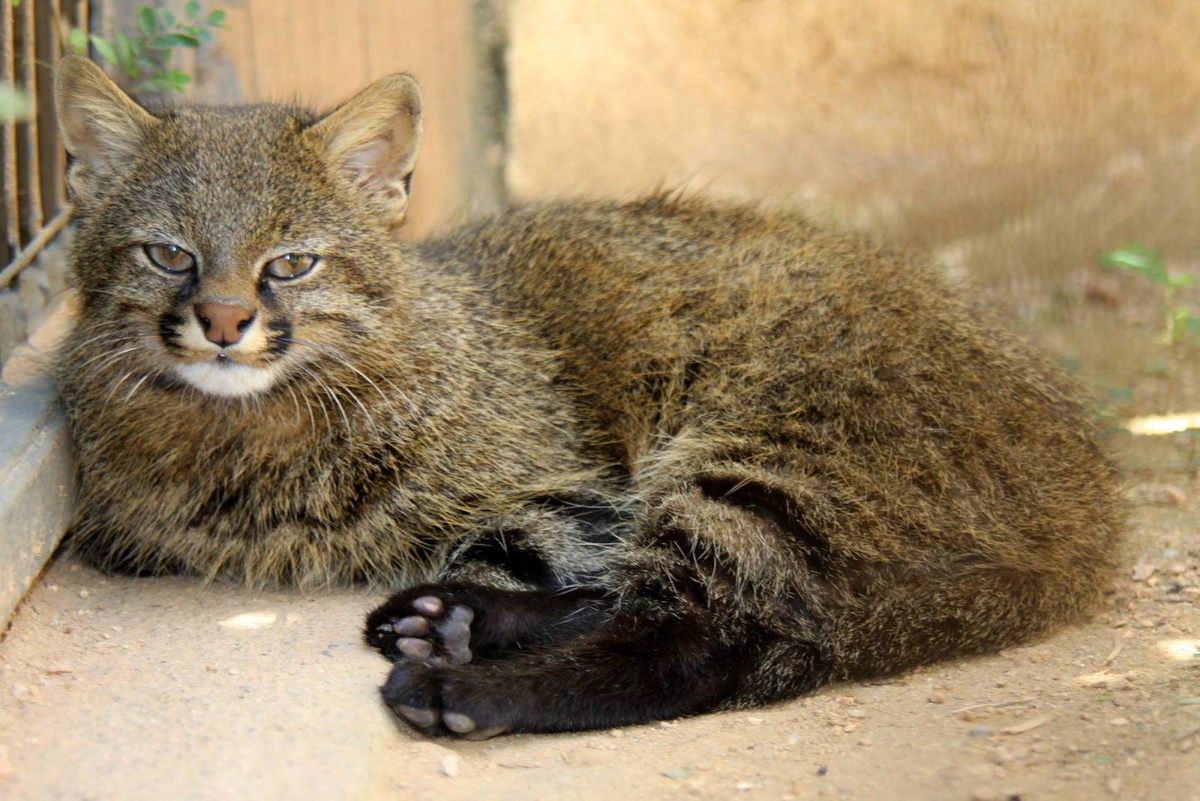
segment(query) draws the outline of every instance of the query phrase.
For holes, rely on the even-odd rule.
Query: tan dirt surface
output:
[[[390,719],[374,693],[387,665],[360,642],[357,629],[378,594],[350,591],[317,596],[202,586],[188,579],[112,579],[68,560],[55,563],[28,597],[0,646],[0,799],[284,798],[600,798],[635,797],[1049,799],[1200,799],[1200,658],[1184,658],[1200,645],[1200,482],[1137,485],[1128,563],[1105,608],[1093,622],[1036,644],[988,657],[941,665],[877,684],[842,685],[772,708],[576,735],[504,737],[483,743],[425,740]]]

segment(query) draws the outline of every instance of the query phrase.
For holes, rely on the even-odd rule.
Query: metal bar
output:
[[[20,250],[20,230],[16,149],[16,127],[12,120],[0,122],[0,149],[4,162],[3,205],[7,239],[11,253]],[[11,2],[0,2],[0,85],[13,89],[14,29]]]
[[[24,268],[31,264],[41,250],[69,221],[73,207],[69,204],[48,222],[10,264],[0,270],[0,290],[7,288],[12,281]]]
[[[39,230],[43,223],[40,164],[38,132],[36,39],[34,19],[34,2],[23,2],[19,7],[20,21],[22,33],[22,55],[24,79],[24,87],[32,107],[32,112],[25,122],[26,132],[27,185],[25,189],[26,199],[25,215],[27,228],[31,233]]]

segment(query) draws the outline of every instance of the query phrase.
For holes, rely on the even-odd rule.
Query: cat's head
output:
[[[384,77],[323,118],[303,109],[274,105],[217,108],[183,107],[151,114],[128,97],[93,63],[70,56],[62,60],[56,75],[55,102],[62,138],[73,160],[67,180],[79,224],[73,261],[74,279],[83,301],[78,342],[90,341],[121,355],[119,365],[210,395],[242,397],[264,392],[316,360],[345,352],[345,343],[377,333],[377,315],[404,295],[391,236],[405,215],[421,130],[421,100],[415,80],[403,74]]]

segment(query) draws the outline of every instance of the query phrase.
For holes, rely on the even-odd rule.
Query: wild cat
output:
[[[415,246],[398,241],[422,130],[420,92],[409,76],[387,76],[328,114],[277,105],[144,111],[87,60],[65,58],[57,72],[56,101],[78,226],[72,267],[83,310],[59,361],[58,380],[77,449],[81,487],[72,545],[106,569],[306,586],[371,582],[399,592],[367,618],[366,640],[394,663],[382,697],[399,715],[424,732],[476,737],[621,725],[788,699],[832,681],[878,676],[947,657],[990,651],[1037,636],[1087,612],[1110,580],[1122,519],[1116,481],[1080,391],[1050,360],[999,327],[924,261],[818,227],[799,214],[662,195],[636,200],[523,204]]]

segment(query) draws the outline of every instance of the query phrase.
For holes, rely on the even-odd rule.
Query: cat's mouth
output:
[[[262,367],[253,366],[237,360],[227,353],[221,352],[211,358],[194,363],[177,363],[173,369],[175,375],[188,385],[208,394],[223,397],[244,397],[264,392],[270,389],[280,376],[281,368],[277,361]]]

